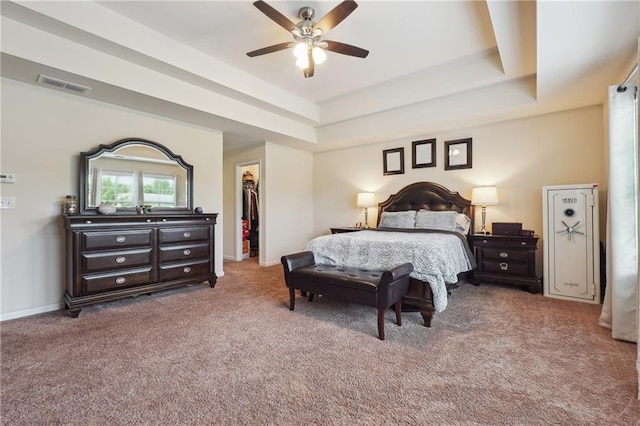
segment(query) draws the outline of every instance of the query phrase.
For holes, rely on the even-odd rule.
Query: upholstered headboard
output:
[[[386,211],[390,212],[414,210],[449,211],[453,211],[466,214],[471,220],[470,233],[474,233],[474,207],[471,203],[471,201],[464,198],[457,192],[452,191],[439,184],[431,182],[418,182],[409,185],[403,188],[397,193],[392,195],[386,200],[378,204],[378,211],[377,224],[379,224],[382,212]]]

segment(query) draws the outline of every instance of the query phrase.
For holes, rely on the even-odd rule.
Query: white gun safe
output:
[[[598,207],[598,184],[585,184],[581,185],[543,186],[543,282],[544,296],[568,300],[572,300],[596,304],[600,303],[600,263]]]

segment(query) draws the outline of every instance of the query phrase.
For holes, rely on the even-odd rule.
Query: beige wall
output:
[[[260,189],[266,194],[265,203],[265,209],[266,218],[264,230],[266,241],[266,264],[271,265],[279,263],[281,256],[293,252],[300,251],[313,235],[313,219],[314,210],[313,187],[313,157],[311,153],[270,143],[266,143],[265,179]]]
[[[239,245],[239,236],[241,208],[239,167],[259,162],[261,168],[259,200],[260,204],[259,263],[263,266],[279,264],[281,256],[302,249],[312,236],[313,216],[313,155],[309,152],[265,142],[257,146],[224,152],[224,183],[225,216],[237,218],[232,221],[226,221],[224,232],[224,248],[225,260],[241,260]]]
[[[418,181],[437,182],[467,198],[471,197],[471,188],[480,185],[494,185],[498,187],[499,205],[487,207],[487,222],[489,230],[491,222],[522,222],[524,229],[534,229],[542,238],[542,186],[549,185],[600,183],[600,205],[601,235],[604,235],[606,179],[603,160],[604,140],[601,105],[491,124],[443,133],[419,135],[415,140],[437,138],[436,168],[411,169],[411,140],[319,153],[314,156],[314,235],[326,234],[332,226],[348,226],[363,221],[363,209],[356,207],[356,193],[363,191],[373,191],[379,203],[406,185]],[[472,169],[444,171],[444,141],[471,137],[473,142]],[[382,150],[404,146],[405,160],[405,173],[401,175],[382,176]],[[374,226],[377,211],[369,208],[370,223]],[[480,227],[480,209],[476,211],[476,230]],[[542,241],[539,241],[538,257],[542,256]],[[542,263],[537,261],[541,273]]]
[[[78,153],[127,137],[139,137],[159,142],[194,166],[194,206],[201,206],[207,212],[222,213],[222,136],[220,132],[66,94],[40,87],[2,79],[2,121],[0,170],[4,173],[11,172],[17,174],[17,183],[0,185],[3,196],[16,196],[16,210],[0,210],[1,242],[0,319],[5,319],[58,309],[62,306],[64,283],[62,229],[59,216],[61,196],[78,193]],[[216,234],[216,253],[222,253],[222,232]],[[216,273],[222,274],[222,256],[216,257]],[[223,225],[223,215],[219,214],[217,228],[219,232]]]

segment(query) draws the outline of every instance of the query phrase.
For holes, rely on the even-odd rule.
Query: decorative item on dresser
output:
[[[83,307],[126,297],[155,292],[189,284],[208,282],[212,288],[216,284],[214,243],[217,214],[193,214],[192,166],[160,144],[143,139],[129,138],[81,154],[79,172],[80,201],[79,214],[63,214],[66,246],[66,282],[65,303],[72,317],[77,317]],[[113,208],[106,211],[102,208],[108,203]]]
[[[474,284],[478,285],[482,281],[497,282],[510,285],[525,287],[532,293],[536,293],[542,290],[541,278],[536,273],[535,258],[538,236],[487,235],[477,234],[473,236],[477,268],[474,272]]]

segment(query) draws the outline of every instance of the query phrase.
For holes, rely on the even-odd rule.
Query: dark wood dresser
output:
[[[117,299],[164,290],[184,285],[208,281],[213,288],[217,279],[214,268],[214,232],[217,214],[175,214],[161,215],[147,214],[131,215],[63,215],[66,230],[67,284],[65,303],[72,317],[77,317],[82,307]]]
[[[477,268],[474,272],[474,281],[476,285],[483,281],[495,282],[528,288],[531,293],[541,292],[542,285],[541,278],[537,276],[535,262],[538,237],[495,235],[474,235],[473,239]]]

